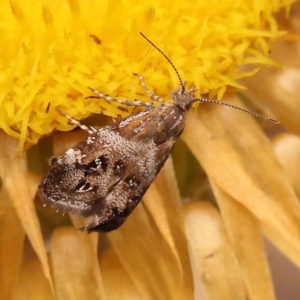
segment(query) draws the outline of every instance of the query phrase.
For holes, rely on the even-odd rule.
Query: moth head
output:
[[[193,102],[195,102],[194,92],[196,91],[196,88],[192,88],[188,90],[185,89],[185,84],[187,83],[183,82],[185,83],[180,83],[179,89],[172,92],[171,96],[174,102],[175,106],[176,106],[181,110],[184,112],[185,111],[189,110]]]

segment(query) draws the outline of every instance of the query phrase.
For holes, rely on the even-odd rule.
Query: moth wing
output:
[[[136,144],[125,140],[108,126],[101,129],[96,133],[92,134],[69,150],[63,155],[51,160],[52,169],[44,178],[39,186],[41,198],[43,202],[60,211],[73,213],[86,216],[93,212],[99,201],[106,197],[118,182],[128,166],[132,164],[140,154],[141,150]]]
[[[141,152],[139,157],[133,165],[127,170],[108,195],[100,201],[95,209],[95,213],[89,216],[86,220],[86,226],[82,230],[91,232],[94,231],[108,231],[115,230],[124,223],[127,218],[138,204],[154,179],[157,175],[167,159],[169,154],[175,143],[176,139],[171,139],[163,144],[157,146],[152,143],[151,149],[147,148],[146,152]]]
[[[116,127],[105,126],[69,150],[62,156],[52,160],[52,168],[39,187],[41,197],[44,201],[60,211],[78,214],[86,217],[86,225],[82,230],[91,231],[108,231],[116,229],[123,223],[139,202],[164,164],[177,139],[184,127],[184,119],[182,114],[171,106],[163,106],[131,116],[121,121]],[[151,122],[158,126],[147,126]]]

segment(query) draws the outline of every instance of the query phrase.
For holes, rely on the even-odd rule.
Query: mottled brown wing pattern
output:
[[[99,201],[92,214],[87,218],[85,230],[92,231],[108,231],[116,229],[124,222],[141,200],[143,196],[153,181],[168,157],[169,153],[175,142],[176,141],[165,143],[157,147],[152,144],[153,149],[150,150],[155,156],[149,156],[149,149],[144,152],[141,152],[139,157],[130,165],[117,183],[106,197]]]
[[[40,193],[43,201],[59,211],[82,215],[87,218],[84,230],[91,231],[99,230],[108,231],[118,228],[137,205],[165,162],[177,138],[178,126],[171,127],[174,133],[165,133],[164,122],[169,126],[170,118],[166,116],[166,107],[162,107],[125,118],[114,127],[107,126],[92,134],[69,150],[62,156],[52,160],[53,164],[52,169],[42,182],[40,186]],[[142,126],[150,120],[153,125],[153,120],[157,126]],[[161,135],[165,137],[157,142],[155,137]],[[183,126],[179,126],[182,132]]]

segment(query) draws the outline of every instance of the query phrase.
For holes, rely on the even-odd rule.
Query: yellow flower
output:
[[[147,36],[169,56],[178,69],[181,75],[190,85],[194,85],[202,91],[210,91],[210,96],[221,98],[227,87],[242,87],[235,80],[250,75],[254,71],[242,72],[238,69],[241,64],[250,64],[263,65],[273,63],[267,57],[270,43],[279,33],[272,15],[285,1],[263,1],[259,2],[247,1],[240,1],[231,7],[232,1],[226,1],[221,4],[217,1],[190,1],[186,3],[179,1],[145,1],[141,3],[133,1],[120,2],[100,1],[89,2],[83,1],[41,1],[32,5],[29,0],[7,2],[2,5],[2,23],[1,34],[5,47],[1,47],[0,54],[2,58],[1,79],[2,94],[0,127],[8,134],[20,140],[19,149],[35,144],[41,136],[51,133],[54,129],[69,130],[66,119],[59,114],[57,107],[78,119],[93,112],[101,112],[110,116],[125,115],[121,110],[103,101],[93,101],[84,99],[90,94],[88,86],[94,87],[106,94],[132,99],[136,97],[146,99],[131,73],[136,72],[142,73],[149,87],[167,99],[171,90],[178,87],[178,79],[165,59],[138,34],[142,32]]]
[[[208,299],[275,299],[270,273],[262,240],[263,234],[293,262],[300,267],[300,242],[299,171],[293,164],[300,156],[299,122],[295,88],[296,84],[287,85],[286,80],[291,78],[297,83],[299,69],[269,69],[252,76],[264,66],[275,65],[274,59],[289,66],[293,65],[292,51],[269,58],[272,43],[280,36],[279,47],[285,42],[273,13],[289,5],[290,1],[255,0],[251,1],[143,1],[101,1],[69,0],[32,2],[28,0],[16,0],[3,3],[1,9],[1,78],[0,159],[0,177],[2,181],[0,197],[0,299],[11,299],[69,299],[194,299],[195,289],[201,289]],[[245,101],[258,108],[269,116],[277,118],[291,133],[277,136],[272,145],[264,132],[275,126],[265,123],[259,125],[250,116],[216,105],[200,105],[197,114],[189,111],[185,131],[174,152],[174,164],[169,160],[136,209],[121,228],[105,235],[86,234],[71,228],[69,217],[58,215],[42,207],[39,201],[34,205],[38,185],[45,170],[46,160],[52,155],[60,155],[84,136],[82,132],[55,133],[45,139],[39,139],[55,131],[67,131],[72,129],[65,117],[59,113],[58,108],[78,120],[95,113],[123,117],[134,112],[128,108],[101,100],[84,99],[90,95],[89,86],[118,99],[137,99],[149,101],[133,72],[141,73],[150,89],[168,101],[170,92],[178,86],[178,79],[173,69],[163,56],[141,37],[141,31],[170,58],[189,87],[194,86],[211,98],[224,98],[229,103],[242,107],[242,102],[230,91],[248,86]],[[71,221],[78,229],[83,221],[72,216]],[[289,98],[280,97],[288,91]],[[33,146],[26,152],[19,151]]]

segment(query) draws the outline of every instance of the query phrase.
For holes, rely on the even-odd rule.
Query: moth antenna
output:
[[[179,80],[180,84],[180,93],[183,93],[185,89],[185,85],[178,71],[175,66],[167,55],[159,48],[148,38],[141,32],[140,31],[141,36],[146,40],[158,51],[162,54],[172,67],[176,74]]]
[[[193,102],[199,101],[202,103],[210,103],[217,104],[225,106],[241,111],[257,118],[263,119],[274,123],[276,124],[280,124],[280,122],[275,119],[259,114],[252,112],[236,106],[220,101],[208,99],[206,98],[195,98]]]

